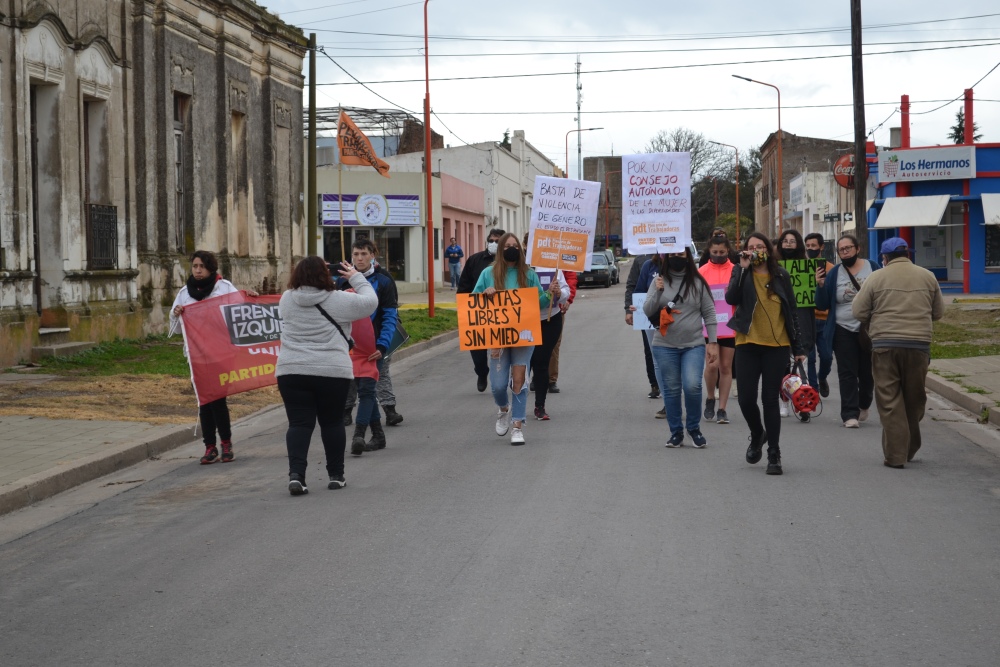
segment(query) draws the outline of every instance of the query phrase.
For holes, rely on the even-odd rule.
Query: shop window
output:
[[[985,230],[986,247],[985,262],[985,267],[1000,267],[1000,226],[994,225],[986,225]]]

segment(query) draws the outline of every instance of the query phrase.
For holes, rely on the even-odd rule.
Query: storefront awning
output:
[[[950,195],[937,195],[935,196],[896,197],[886,198],[876,222],[874,229],[882,229],[902,227],[930,227],[939,225],[950,200]]]
[[[1000,225],[1000,194],[994,193],[984,193],[982,196],[982,204],[984,212],[985,224],[990,225]]]

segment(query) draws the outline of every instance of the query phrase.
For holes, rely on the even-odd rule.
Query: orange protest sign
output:
[[[577,272],[582,272],[586,270],[585,264],[591,243],[590,236],[586,233],[555,231],[538,227],[530,237],[532,265],[539,268],[551,268]]]
[[[378,157],[368,139],[345,112],[341,111],[338,126],[337,140],[341,164],[372,166],[384,177],[389,178],[388,173],[390,166]]]
[[[482,294],[459,294],[456,301],[459,327],[460,350],[534,346],[541,343],[540,305],[538,288],[533,287],[501,291],[489,296]]]

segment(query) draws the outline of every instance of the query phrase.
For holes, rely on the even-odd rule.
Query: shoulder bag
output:
[[[315,306],[324,317],[334,325],[347,342],[349,351],[353,351],[355,344],[352,338],[348,337],[340,326],[319,304],[315,304]]]
[[[867,354],[872,353],[872,341],[869,332],[869,322],[861,322],[860,325],[858,342],[861,349]],[[861,288],[860,284],[853,275],[847,268],[842,266],[847,273],[850,280],[859,294]]]

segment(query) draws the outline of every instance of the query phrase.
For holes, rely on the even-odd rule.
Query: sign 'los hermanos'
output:
[[[916,149],[893,149],[880,152],[878,158],[878,178],[880,182],[904,182],[957,179],[971,179],[976,177],[975,147],[971,146]]]

